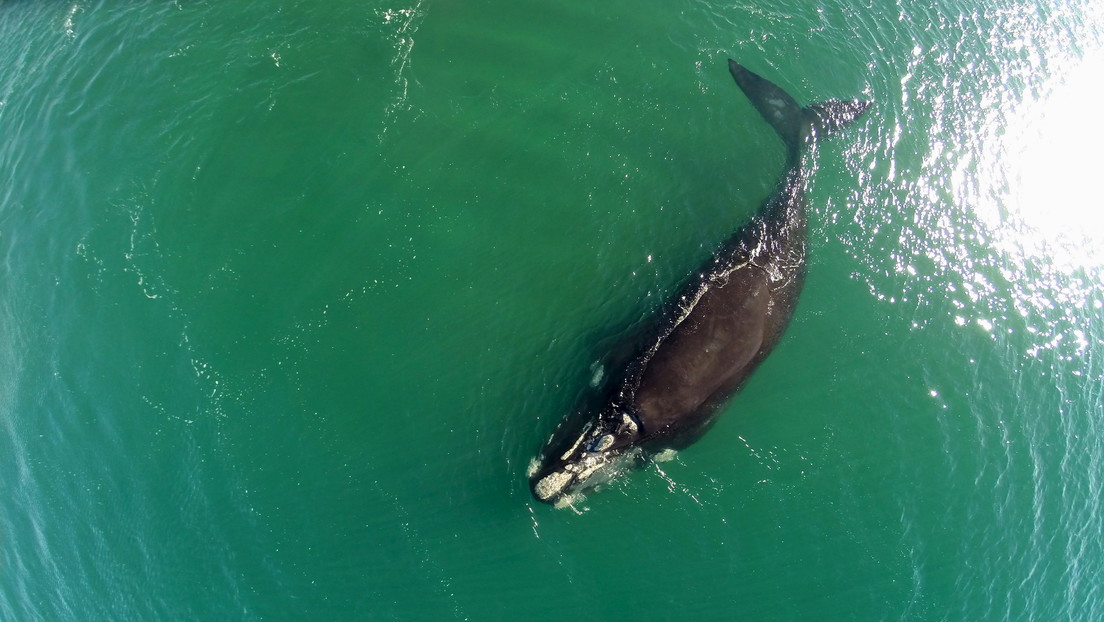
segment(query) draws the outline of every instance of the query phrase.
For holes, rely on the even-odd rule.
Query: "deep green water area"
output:
[[[1102,621],[1104,610],[1104,203],[1100,194],[1104,5],[1094,0],[503,1],[499,0],[222,1],[0,0],[0,621],[397,620]],[[787,336],[707,436],[669,462],[651,464],[560,510],[533,501],[524,474],[549,434],[606,370],[607,357],[772,191],[784,165],[784,147],[732,82],[724,61],[732,56],[803,101],[864,97],[876,103],[856,125],[810,152],[810,266],[804,294]]]

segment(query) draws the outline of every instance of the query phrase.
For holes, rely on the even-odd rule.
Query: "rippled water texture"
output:
[[[561,620],[565,619],[934,620],[1098,620],[1104,617],[1104,358],[1104,211],[1095,183],[1104,132],[1097,115],[1104,64],[1104,10],[1099,2],[884,2],[768,3],[689,1],[645,6],[638,2],[142,2],[0,0],[0,620]],[[590,496],[571,513],[533,502],[523,473],[549,433],[606,370],[606,356],[770,193],[783,165],[783,147],[732,84],[723,61],[732,56],[804,101],[864,96],[876,103],[858,125],[812,152],[810,274],[789,333],[708,436],[670,462],[650,466]]]

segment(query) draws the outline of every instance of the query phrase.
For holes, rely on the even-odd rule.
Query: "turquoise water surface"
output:
[[[1104,5],[1088,0],[729,2],[282,1],[160,2],[0,0],[0,620],[978,620],[1104,620],[1104,205],[1098,192]],[[591,495],[572,512],[534,502],[524,473],[552,429],[602,373],[604,356],[769,196],[785,162],[782,144],[732,83],[724,63],[732,56],[804,101],[862,97],[876,102],[862,121],[811,154],[810,275],[788,335],[707,436],[670,462],[650,466]]]

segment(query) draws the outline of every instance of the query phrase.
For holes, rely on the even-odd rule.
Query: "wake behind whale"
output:
[[[791,318],[806,274],[806,174],[801,165],[803,147],[850,124],[868,108],[870,102],[830,100],[803,108],[779,87],[729,59],[730,74],[761,115],[777,132],[787,148],[787,165],[776,193],[688,279],[676,296],[654,317],[649,333],[636,347],[635,354],[616,376],[607,401],[595,411],[566,419],[552,436],[529,472],[532,493],[537,500],[559,506],[569,504],[576,495],[614,478],[662,450],[684,448],[698,439],[713,424],[721,407],[739,390],[779,341]]]

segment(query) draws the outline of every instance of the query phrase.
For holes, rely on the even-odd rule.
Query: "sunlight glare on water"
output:
[[[1099,146],[1104,140],[1104,133],[1094,109],[1100,99],[1099,77],[1104,69],[1104,56],[1098,49],[1053,77],[1040,90],[1040,96],[1026,101],[1009,115],[1003,138],[992,137],[995,147],[984,152],[979,170],[1000,173],[981,177],[980,186],[990,185],[990,192],[981,192],[975,215],[985,230],[1008,289],[1008,300],[1025,323],[1025,330],[1036,337],[1026,353],[1035,357],[1043,350],[1056,350],[1068,360],[1084,355],[1093,338],[1092,320],[1101,310],[1099,279],[1093,277],[1104,264],[1100,243],[1104,238],[1104,213],[1095,179]],[[978,324],[991,332],[999,323],[1005,331],[1015,330],[1017,323],[1004,316],[978,319]]]
[[[1001,158],[1009,183],[1002,203],[1014,225],[1001,228],[997,206],[979,208],[979,216],[1002,233],[1000,242],[1008,250],[1021,249],[1025,254],[1051,260],[1056,267],[1066,270],[1104,265],[1104,210],[1097,185],[1100,145],[1104,143],[1104,126],[1100,123],[1098,107],[1104,92],[1100,85],[1100,76],[1104,75],[1104,52],[1096,51],[1066,75],[1057,77],[1054,86],[1039,99],[1025,103],[1013,117],[1002,153],[992,155]]]
[[[946,300],[954,326],[979,329],[1032,358],[1050,350],[1069,361],[1079,357],[1097,340],[1094,319],[1102,310],[1100,270],[1104,267],[1104,210],[1094,181],[1098,147],[1104,140],[1104,132],[1094,108],[1100,100],[1099,75],[1104,74],[1104,54],[1097,45],[1080,52],[1053,50],[1046,63],[1030,58],[1015,72],[974,82],[967,78],[955,86],[958,96],[929,95],[926,75],[940,52],[918,46],[902,83],[905,108],[896,133],[883,139],[894,146],[869,164],[872,178],[862,185],[899,184],[896,203],[886,213],[875,203],[871,214],[860,214],[861,238],[841,240],[858,248],[887,247],[894,265],[870,265],[864,277],[876,298],[891,303],[917,305],[913,328],[941,322],[939,309]],[[937,129],[923,127],[929,117],[949,130],[944,139],[935,139]],[[921,168],[915,180],[897,179],[898,169]],[[899,214],[911,219],[899,231],[886,224]],[[924,134],[934,138],[930,144],[919,142]],[[934,305],[931,315],[919,310]],[[1026,342],[1009,338],[1024,335]]]

